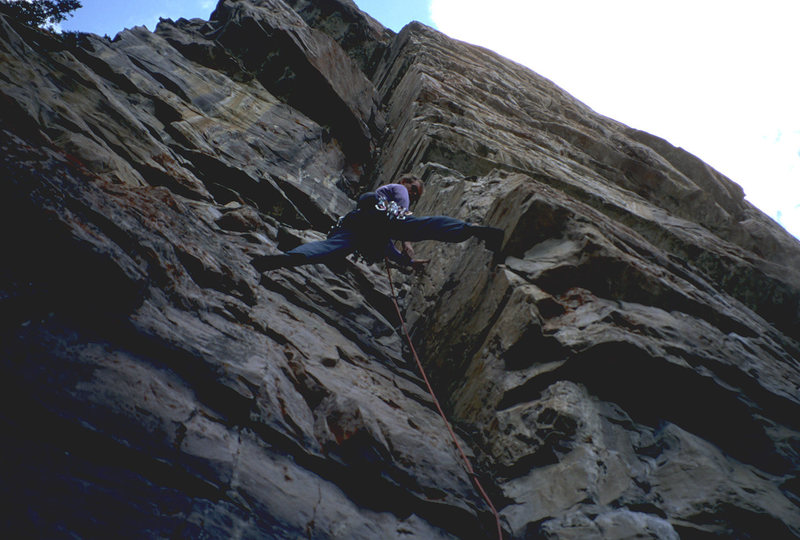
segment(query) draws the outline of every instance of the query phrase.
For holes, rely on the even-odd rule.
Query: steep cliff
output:
[[[249,259],[322,237],[338,216],[352,209],[355,196],[408,171],[421,175],[427,187],[415,213],[442,214],[505,228],[504,260],[497,266],[480,243],[420,243],[417,252],[433,259],[423,276],[399,276],[401,306],[431,379],[501,516],[507,538],[800,538],[800,243],[744,200],[741,188],[680,148],[597,114],[542,77],[491,52],[458,42],[415,22],[394,35],[347,0],[222,0],[208,20],[162,21],[154,33],[135,27],[110,40],[87,34],[53,36],[0,16],[2,221],[6,247],[0,282],[2,394],[4,527],[29,537],[492,538],[494,520],[474,488],[403,344],[384,269],[355,261],[257,274]]]

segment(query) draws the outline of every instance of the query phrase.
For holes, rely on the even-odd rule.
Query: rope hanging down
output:
[[[503,540],[502,528],[499,514],[488,495],[479,481],[477,475],[474,471],[470,461],[459,442],[443,410],[440,405],[412,342],[399,306],[392,279],[388,259],[385,262],[393,302],[405,336],[420,373],[423,379],[437,409],[447,428],[454,443],[465,465],[467,472],[481,495],[491,510],[496,520],[498,540]]]

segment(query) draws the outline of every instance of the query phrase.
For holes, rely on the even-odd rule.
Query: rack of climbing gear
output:
[[[413,213],[402,207],[395,201],[388,201],[384,197],[379,197],[375,207],[378,211],[386,214],[387,218],[391,220],[393,219],[404,220],[407,216]]]

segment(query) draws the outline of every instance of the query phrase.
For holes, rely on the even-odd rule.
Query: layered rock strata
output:
[[[427,185],[415,213],[451,215],[506,230],[501,265],[475,240],[455,245],[420,243],[417,252],[433,259],[423,276],[394,275],[416,349],[500,513],[507,538],[796,538],[800,531],[800,244],[745,200],[741,188],[694,157],[662,140],[599,115],[533,72],[480,48],[458,42],[415,22],[394,35],[347,0],[222,0],[208,20],[162,21],[154,33],[135,27],[110,40],[86,34],[54,36],[0,17],[2,220],[8,246],[0,284],[2,394],[4,527],[32,537],[483,538],[493,535],[493,518],[471,484],[401,338],[384,269],[355,261],[257,274],[249,258],[320,238],[359,194],[411,170]]]

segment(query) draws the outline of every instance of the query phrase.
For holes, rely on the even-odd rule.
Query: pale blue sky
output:
[[[135,26],[146,25],[151,32],[160,17],[176,20],[181,17],[189,19],[194,18],[202,18],[207,20],[217,3],[215,0],[81,0],[82,7],[74,12],[74,16],[61,24],[62,30],[90,32],[100,35],[107,35],[112,38],[121,30]]]
[[[419,21],[429,26],[436,27],[431,18],[430,13],[430,0],[399,0],[395,1],[379,0],[357,0],[355,2],[360,9],[379,21],[380,23],[398,33],[406,24],[413,20]]]
[[[123,29],[143,25],[152,31],[160,18],[198,18],[207,19],[216,6],[217,0],[81,0],[83,7],[74,12],[74,16],[61,24],[62,30],[90,32],[111,37]],[[392,30],[398,31],[411,20],[417,20],[433,27],[430,15],[430,0],[409,0],[397,1],[375,0],[360,0],[355,3],[363,10]]]
[[[484,46],[525,65],[545,76],[600,113],[663,138],[690,151],[742,186],[748,199],[800,239],[800,98],[800,70],[796,70],[796,21],[800,20],[800,0],[760,0],[757,4],[738,0],[673,0],[660,2],[635,0],[385,0],[356,0],[357,5],[384,25],[398,32],[410,20],[418,20],[455,38]],[[216,6],[216,0],[82,0],[83,7],[60,26],[65,30],[78,30],[112,37],[123,28],[144,25],[153,30],[159,18],[207,18]]]

